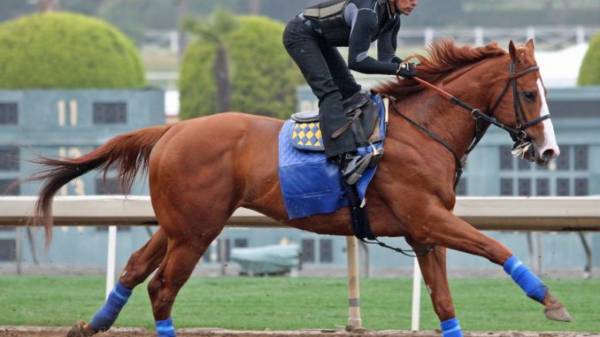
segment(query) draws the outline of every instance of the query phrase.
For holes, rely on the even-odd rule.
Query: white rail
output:
[[[490,230],[557,231],[600,231],[600,196],[587,197],[459,197],[455,209],[456,214],[479,229]],[[53,206],[54,221],[56,225],[95,225],[155,225],[156,221],[148,196],[78,196],[56,197]],[[16,226],[25,224],[28,218],[32,214],[35,197],[0,197],[0,226]],[[248,227],[281,227],[282,224],[259,213],[248,209],[238,209],[228,221],[227,226]]]

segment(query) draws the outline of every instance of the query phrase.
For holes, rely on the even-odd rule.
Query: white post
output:
[[[419,331],[420,327],[420,318],[421,296],[421,271],[418,262],[417,258],[414,258],[413,286],[412,300],[411,331]]]
[[[476,27],[474,30],[474,41],[476,46],[482,46],[484,43],[484,31],[482,27]]]
[[[527,39],[530,39],[535,40],[536,35],[535,28],[531,26],[529,26],[526,31],[527,37]]]
[[[106,275],[106,297],[107,299],[111,292],[114,287],[115,281],[116,257],[117,227],[113,225],[108,228],[107,268]]]
[[[346,236],[347,246],[347,254],[348,276],[348,288],[349,310],[349,316],[346,328],[347,331],[356,331],[362,328],[362,322],[360,308],[359,272],[358,261],[358,250],[357,239],[353,236]]]
[[[425,46],[429,46],[434,40],[434,38],[435,32],[433,28],[429,27],[428,26],[425,30],[424,35],[424,42]]]
[[[576,38],[577,44],[584,44],[586,41],[586,37],[585,30],[583,26],[577,26],[576,29]]]

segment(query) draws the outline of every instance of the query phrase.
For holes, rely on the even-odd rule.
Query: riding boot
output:
[[[348,114],[355,110],[364,106],[370,102],[370,97],[368,92],[358,90],[355,94],[345,99],[342,103],[344,108],[344,114]]]
[[[337,131],[345,127],[348,121],[343,109],[342,96],[338,90],[325,95],[321,100],[320,105],[320,122],[326,157],[332,159],[336,158],[342,154],[356,151],[356,146],[354,136],[351,130],[347,130],[338,134],[340,135],[333,136]]]

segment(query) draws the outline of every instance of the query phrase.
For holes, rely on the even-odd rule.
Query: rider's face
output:
[[[394,0],[394,4],[396,11],[408,16],[414,9],[417,6],[418,0]]]

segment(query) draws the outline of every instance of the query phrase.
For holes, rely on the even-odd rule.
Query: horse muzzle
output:
[[[558,153],[552,148],[541,149],[529,138],[525,138],[527,139],[520,140],[514,143],[512,153],[514,157],[536,163],[538,165],[546,167],[553,159],[557,157],[559,153]]]

